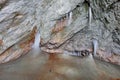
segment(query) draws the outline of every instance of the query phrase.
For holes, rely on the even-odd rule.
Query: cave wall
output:
[[[34,40],[35,32],[32,28],[38,28],[36,29],[40,30],[41,36],[41,46],[44,51],[48,50],[48,52],[53,51],[66,50],[70,51],[87,49],[88,50],[92,52],[92,38],[96,38],[97,39],[99,44],[99,48],[97,52],[97,57],[101,58],[107,61],[115,63],[120,64],[120,26],[119,28],[120,20],[120,11],[119,9],[120,5],[120,1],[118,0],[66,0],[16,0],[0,0],[0,54],[0,58],[2,63],[9,61],[9,60],[14,58],[16,57],[11,57],[11,55],[17,55],[17,57],[21,55],[23,55],[21,54],[27,51],[23,50],[24,49],[28,50],[28,47],[18,47],[21,46],[18,44],[30,44],[29,49],[31,49],[31,46]],[[91,7],[92,13],[92,17],[91,26],[89,26],[89,7]],[[18,45],[17,51],[18,50],[22,51],[18,53],[16,51],[15,53],[16,48],[15,45]],[[69,18],[70,14],[72,14],[72,18],[69,24],[70,16]],[[27,39],[27,42],[22,42]],[[7,51],[9,47],[10,51]],[[31,34],[33,31],[34,33],[34,34]],[[27,46],[29,45],[25,45],[23,46]]]

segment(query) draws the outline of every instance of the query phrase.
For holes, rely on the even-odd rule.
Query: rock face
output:
[[[0,59],[5,54],[4,52],[9,48],[15,45],[20,43],[18,42],[24,41],[25,37],[30,34],[34,27],[37,27],[38,30],[40,30],[41,36],[41,46],[44,51],[48,50],[49,51],[55,51],[54,49],[59,52],[59,48],[61,50],[66,50],[70,51],[88,49],[86,50],[92,51],[93,46],[92,45],[92,38],[94,38],[98,40],[99,47],[97,51],[97,57],[99,57],[107,61],[115,63],[120,64],[120,26],[119,28],[120,22],[120,11],[119,9],[120,5],[120,1],[118,0],[101,0],[103,1],[95,0],[0,0],[0,56],[1,54]],[[90,26],[89,24],[90,16],[89,7],[91,7],[92,14]],[[9,51],[8,54],[10,54],[6,56],[8,56],[16,54],[13,48],[10,53]],[[30,38],[34,39],[34,34],[32,34]],[[29,41],[29,44],[34,42],[32,41],[33,40]],[[23,52],[18,53],[22,55]],[[28,43],[24,43],[24,44],[28,44]],[[16,49],[20,49],[22,48],[18,48]],[[31,48],[31,46],[28,47]]]

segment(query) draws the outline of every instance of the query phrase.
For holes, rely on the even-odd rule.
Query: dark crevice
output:
[[[105,22],[108,24],[109,24],[109,20],[108,22],[107,18],[104,18]]]
[[[0,3],[0,11],[3,7],[4,9],[4,5],[5,7],[6,5],[8,1],[9,0],[3,0],[3,2],[1,1],[3,3]]]
[[[89,7],[90,5],[90,1],[89,0],[85,0],[84,3],[88,4]]]

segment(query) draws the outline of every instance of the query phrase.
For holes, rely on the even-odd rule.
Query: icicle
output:
[[[91,7],[89,7],[89,26],[91,29],[91,24],[92,16]]]
[[[39,49],[40,47],[40,32],[38,30],[35,36],[35,40],[33,46],[34,49]]]
[[[71,23],[72,21],[72,14],[74,13],[70,12],[68,15],[68,25],[67,23],[68,27]]]
[[[93,44],[93,54],[95,57],[97,52],[98,46],[98,41],[95,39],[92,40]]]

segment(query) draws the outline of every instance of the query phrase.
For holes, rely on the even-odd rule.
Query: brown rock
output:
[[[34,28],[32,32],[28,35],[21,41],[14,45],[10,47],[6,50],[5,49],[5,53],[4,51],[0,56],[0,63],[4,63],[8,62],[12,60],[14,60],[18,58],[23,55],[24,55],[30,51],[34,40],[35,32],[36,28]]]
[[[4,43],[2,42],[4,41],[0,40],[0,46]]]

